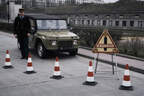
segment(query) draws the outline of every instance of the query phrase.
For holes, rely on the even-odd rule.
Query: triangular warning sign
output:
[[[118,53],[119,52],[117,46],[116,46],[114,41],[113,41],[111,36],[108,31],[109,30],[104,30],[104,31],[100,37],[92,50],[93,53]]]

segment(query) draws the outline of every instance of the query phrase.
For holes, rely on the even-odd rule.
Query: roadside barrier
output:
[[[83,84],[83,85],[87,85],[94,86],[98,83],[96,81],[95,83],[94,76],[94,71],[92,63],[92,61],[89,61],[89,66],[87,75],[87,79],[86,80]]]
[[[61,76],[61,73],[59,63],[59,58],[57,56],[56,59],[54,67],[54,73],[52,77],[49,78],[56,79],[61,79],[65,77]]]
[[[133,90],[133,86],[131,84],[130,75],[129,68],[128,64],[126,64],[123,78],[122,84],[119,89],[122,90]]]
[[[13,66],[12,66],[10,57],[9,52],[7,49],[6,51],[5,64],[3,67],[4,69],[13,68]]]
[[[30,74],[36,73],[34,70],[34,69],[32,65],[32,58],[30,52],[28,56],[28,61],[27,65],[26,72],[23,73]]]

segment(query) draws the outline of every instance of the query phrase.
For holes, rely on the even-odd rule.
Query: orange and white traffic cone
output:
[[[26,72],[23,73],[29,74],[36,73],[34,70],[33,66],[32,65],[32,60],[30,52],[28,56],[28,61],[27,65]]]
[[[125,67],[124,75],[123,79],[122,84],[119,89],[122,90],[133,90],[133,88],[131,84],[130,76],[129,67],[127,63]]]
[[[3,67],[4,69],[13,68],[13,66],[12,66],[10,57],[9,52],[7,49],[6,52],[5,65]]]
[[[89,85],[94,86],[98,83],[94,81],[94,71],[92,63],[92,61],[89,61],[89,66],[88,70],[87,79],[83,84],[84,85]]]
[[[56,61],[54,67],[54,73],[52,77],[49,77],[55,79],[61,79],[65,77],[61,76],[61,73],[59,63],[59,59],[60,58],[56,57]]]

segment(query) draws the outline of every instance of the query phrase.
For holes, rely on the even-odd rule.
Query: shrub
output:
[[[13,24],[9,23],[0,23],[0,30],[12,33],[13,31]]]

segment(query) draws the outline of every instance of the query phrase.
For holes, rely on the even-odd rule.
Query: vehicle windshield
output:
[[[49,29],[47,30],[52,29],[57,29],[62,30],[63,29],[67,29],[67,25],[65,20],[37,20],[37,28],[41,30],[45,30]]]

